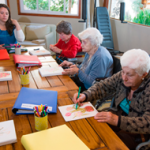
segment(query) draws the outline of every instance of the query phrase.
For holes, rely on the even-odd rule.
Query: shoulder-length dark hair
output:
[[[9,9],[7,5],[3,4],[0,4],[0,8],[4,7],[5,8],[8,10],[9,16],[7,22],[5,24],[7,30],[10,36],[11,34],[12,36],[13,30],[15,27],[16,26],[12,23],[11,18],[11,14]]]

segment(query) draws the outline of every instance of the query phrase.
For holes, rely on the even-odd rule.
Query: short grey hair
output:
[[[71,23],[63,20],[62,21],[58,23],[56,28],[56,32],[60,34],[63,33],[67,35],[72,34],[72,28]]]
[[[88,28],[83,31],[79,33],[78,34],[78,35],[81,40],[88,39],[89,39],[92,45],[100,46],[100,45],[103,41],[103,36],[98,29],[91,27],[92,28]]]
[[[124,67],[125,67],[125,66],[135,70],[138,75],[141,76],[146,72],[148,73],[150,69],[150,60],[149,55],[146,51],[139,49],[132,49],[127,51],[126,51],[121,58],[121,66]]]

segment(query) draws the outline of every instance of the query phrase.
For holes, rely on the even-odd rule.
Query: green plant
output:
[[[29,9],[34,10],[38,9],[37,8],[36,4],[36,0],[23,0],[24,5]]]
[[[38,6],[39,10],[49,10],[48,5],[48,0],[44,1],[42,0],[38,0]]]
[[[57,0],[51,0],[50,5],[50,10],[53,11],[57,11],[61,12],[64,11],[64,0],[60,0],[56,1]],[[23,0],[24,4],[28,9],[32,10],[36,10],[37,8],[37,0]],[[38,0],[38,9],[41,10],[49,10],[48,5],[48,0]],[[66,0],[66,13],[68,13],[69,0]],[[75,0],[72,0],[72,7],[75,2]]]
[[[64,0],[54,1],[56,0],[51,0],[50,10],[53,11],[63,11],[64,9]]]
[[[132,9],[135,10],[133,11],[137,13],[143,8],[143,4],[141,4],[141,0],[135,0],[132,4]]]
[[[141,24],[150,26],[150,10],[148,9],[143,9],[145,10],[140,10],[140,12],[136,15],[138,16],[134,17],[133,22]]]

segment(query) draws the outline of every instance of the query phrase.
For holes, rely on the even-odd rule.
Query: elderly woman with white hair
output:
[[[112,75],[113,67],[113,59],[107,49],[99,45],[102,43],[103,39],[103,37],[101,33],[95,28],[87,28],[87,29],[80,33],[78,35],[82,42],[81,46],[83,52],[86,52],[85,57],[82,63],[78,66],[77,66],[70,62],[66,61],[63,62],[59,65],[62,66],[66,66],[70,68],[64,70],[66,71],[62,73],[65,75],[65,74],[70,75],[74,75],[76,76],[72,78],[77,85],[80,86],[81,86],[82,91],[89,88],[92,84],[95,79],[99,77],[103,78],[105,77],[109,77]]]
[[[97,99],[101,100],[110,94],[115,95],[114,98],[113,107],[106,112],[103,111],[96,114],[94,117],[98,122],[104,122],[109,124],[110,126],[122,140],[129,148],[131,150],[135,148],[142,140],[140,139],[148,139],[150,132],[150,59],[148,53],[143,50],[137,49],[133,49],[124,53],[121,59],[121,63],[122,69],[119,73],[115,74],[111,77],[101,81],[101,82],[97,83],[87,90],[82,93],[77,100],[77,92],[73,98],[74,103],[81,105],[83,101],[93,101]]]

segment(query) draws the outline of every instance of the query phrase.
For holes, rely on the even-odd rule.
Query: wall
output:
[[[124,52],[130,49],[136,48],[137,49],[142,49],[146,51],[150,54],[150,27],[142,26],[143,25],[138,25],[130,23],[125,23],[127,24],[122,23],[118,20],[111,19],[112,32],[113,36],[114,44],[116,50],[120,50],[120,51]]]
[[[127,50],[134,48],[139,48],[145,50],[150,54],[150,27],[143,26],[129,23],[125,24],[119,22],[121,21],[117,20],[111,19],[112,31],[115,49],[124,52]],[[80,32],[85,29],[85,23],[78,23],[79,19],[80,20],[82,19],[63,18],[51,17],[46,17],[30,16],[18,15],[17,1],[15,0],[9,0],[12,17],[14,19],[16,19],[21,22],[26,22],[41,23],[56,24],[62,20],[64,20],[63,19],[68,21],[71,22],[73,29],[73,33],[76,35]],[[102,6],[102,0],[99,0],[99,1]],[[58,40],[58,35],[57,38]],[[91,0],[93,1],[95,0]]]
[[[82,31],[86,28],[86,24],[84,23],[78,23],[79,19],[80,20],[82,19],[65,18],[51,17],[46,17],[40,16],[42,17],[36,16],[32,16],[18,15],[18,13],[17,0],[9,0],[11,13],[11,17],[14,19],[18,20],[20,22],[25,22],[40,23],[53,24],[57,25],[57,22],[58,24],[61,20],[65,20],[71,23],[72,25],[73,30],[73,34],[75,34],[77,36],[78,33]],[[58,39],[58,34],[57,36],[57,41]]]

